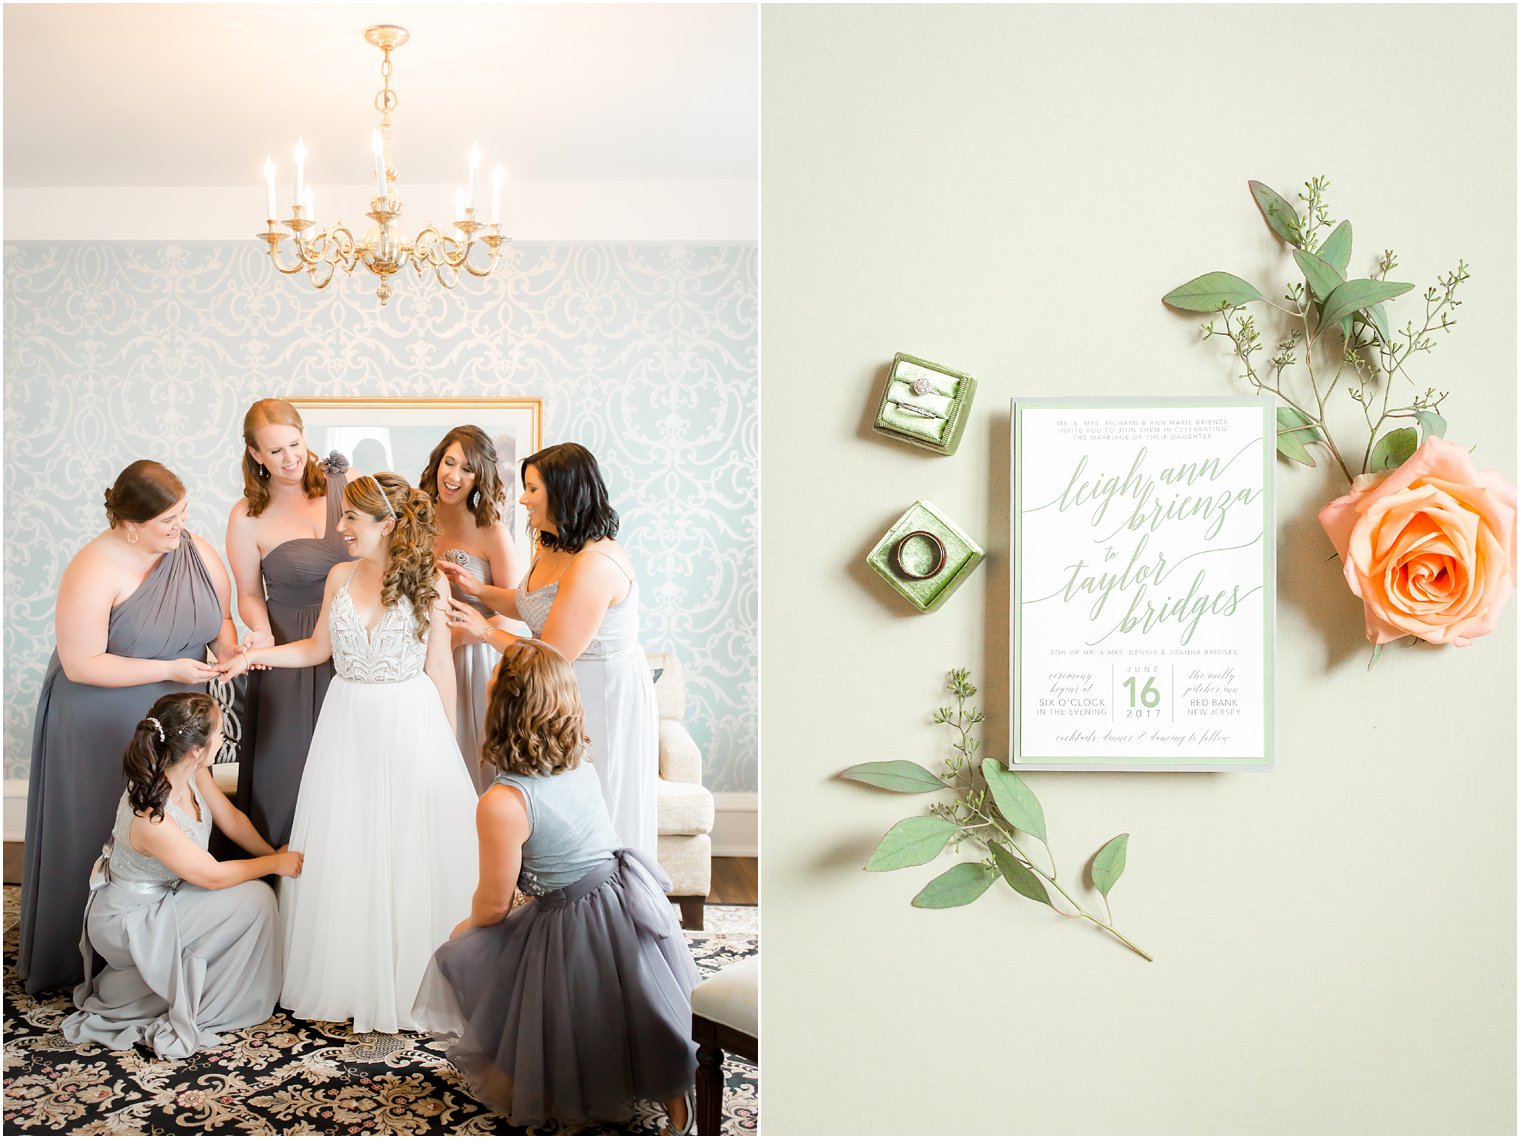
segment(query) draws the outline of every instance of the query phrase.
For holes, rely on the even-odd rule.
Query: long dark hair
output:
[[[220,719],[220,711],[215,700],[205,693],[170,693],[159,698],[144,719],[137,724],[123,760],[129,802],[135,814],[149,812],[153,821],[162,820],[170,788],[166,772],[189,752],[206,744],[215,731]]]
[[[606,538],[615,538],[619,528],[619,515],[610,504],[606,487],[596,460],[589,450],[577,443],[559,443],[543,449],[523,460],[521,470],[525,483],[527,466],[536,467],[544,487],[550,510],[559,533],[540,532],[537,537],[544,548],[577,552],[590,542]]]
[[[465,464],[476,479],[469,508],[479,529],[487,529],[498,520],[506,497],[498,467],[498,455],[490,436],[478,426],[466,424],[451,429],[433,450],[419,481],[419,488],[436,502],[438,497],[437,473],[449,445],[457,442],[462,450]]]

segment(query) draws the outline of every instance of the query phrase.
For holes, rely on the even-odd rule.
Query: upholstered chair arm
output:
[[[659,725],[659,771],[662,778],[671,782],[701,784],[702,759],[700,750],[683,724],[674,720],[660,720]]]

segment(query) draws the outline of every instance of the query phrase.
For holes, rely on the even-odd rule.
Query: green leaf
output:
[[[1020,776],[1006,768],[996,759],[988,757],[982,761],[981,769],[999,811],[1007,821],[1017,828],[1035,836],[1043,842],[1046,838],[1046,826],[1042,808],[1037,798]]]
[[[1334,267],[1343,277],[1348,265],[1352,248],[1352,227],[1349,220],[1342,220],[1320,246],[1319,256]]]
[[[1091,870],[1093,885],[1105,899],[1126,868],[1128,833],[1117,836],[1105,844],[1094,857]]]
[[[1000,844],[995,841],[988,844],[999,872],[1005,881],[1018,893],[1030,899],[1047,905],[1051,905],[1048,893],[1043,882],[1026,866]]]
[[[1424,438],[1437,437],[1444,437],[1447,428],[1447,424],[1443,417],[1436,412],[1428,410],[1421,410],[1416,412],[1416,417],[1422,431]]]
[[[897,760],[854,765],[842,772],[840,777],[890,791],[906,793],[921,793],[943,789],[946,785],[939,777],[922,766],[910,761]]]
[[[884,871],[919,865],[929,862],[943,850],[958,828],[951,821],[935,816],[915,816],[900,821],[891,828],[877,846],[864,868],[870,871]]]
[[[1293,254],[1294,258],[1304,275],[1316,300],[1323,301],[1340,285],[1344,283],[1344,274],[1328,261],[1317,255],[1303,250],[1296,249]]]
[[[1215,312],[1226,307],[1231,307],[1262,299],[1262,295],[1254,286],[1240,278],[1228,273],[1216,271],[1199,276],[1174,289],[1162,298],[1164,303],[1179,310],[1195,312]]]
[[[912,905],[919,908],[950,908],[967,905],[981,896],[988,888],[997,875],[982,862],[966,862],[953,867],[928,883],[912,900]]]
[[[1399,296],[1411,290],[1413,284],[1365,279],[1353,279],[1340,285],[1326,298],[1321,324],[1336,324],[1343,318],[1368,307]]]
[[[1386,312],[1382,304],[1375,304],[1368,306],[1365,315],[1379,335],[1383,343],[1388,344],[1392,341],[1391,331],[1388,322]]]
[[[1385,647],[1385,643],[1378,643],[1372,647],[1371,653],[1367,665],[1367,671],[1371,671],[1380,657]]]
[[[1277,236],[1289,245],[1297,247],[1301,241],[1300,221],[1294,207],[1279,194],[1261,182],[1249,181],[1249,187],[1268,225]]]
[[[1369,462],[1373,471],[1384,471],[1394,469],[1401,465],[1414,453],[1418,446],[1418,434],[1415,428],[1409,427],[1391,431],[1382,437],[1373,448]]]
[[[1311,441],[1321,441],[1323,437],[1319,429],[1304,414],[1293,408],[1279,407],[1276,414],[1278,429],[1276,440],[1276,449],[1278,454],[1294,462],[1313,467],[1317,464],[1305,445]]]

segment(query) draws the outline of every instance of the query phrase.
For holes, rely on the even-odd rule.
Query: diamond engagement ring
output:
[[[935,385],[933,381],[927,376],[919,376],[911,381],[910,388],[913,395],[921,397],[928,394],[946,395],[946,393]]]

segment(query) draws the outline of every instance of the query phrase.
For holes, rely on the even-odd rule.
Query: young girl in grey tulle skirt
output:
[[[415,1019],[447,1024],[448,1057],[467,1079],[472,1094],[517,1126],[627,1120],[640,1100],[664,1103],[673,1134],[691,1133],[695,1048],[690,1037],[693,961],[664,893],[670,885],[656,863],[637,851],[620,847],[595,774],[582,760],[587,742],[574,670],[553,647],[526,638],[508,645],[490,692],[480,758],[503,772],[479,800],[476,817],[482,869],[470,913],[435,954],[418,996]],[[517,889],[529,896],[525,904],[512,908]]]
[[[303,862],[301,853],[274,850],[216,786],[209,769],[222,740],[221,713],[214,699],[203,693],[175,693],[161,697],[137,725],[123,761],[127,787],[120,801],[112,834],[92,872],[81,943],[85,977],[73,995],[78,1010],[63,1021],[62,1034],[74,1043],[97,1042],[119,1050],[143,1043],[164,1059],[177,1059],[221,1043],[217,1032],[260,1024],[270,1016],[281,985],[275,898],[262,875],[298,876]],[[254,858],[218,862],[206,849],[213,823]]]

